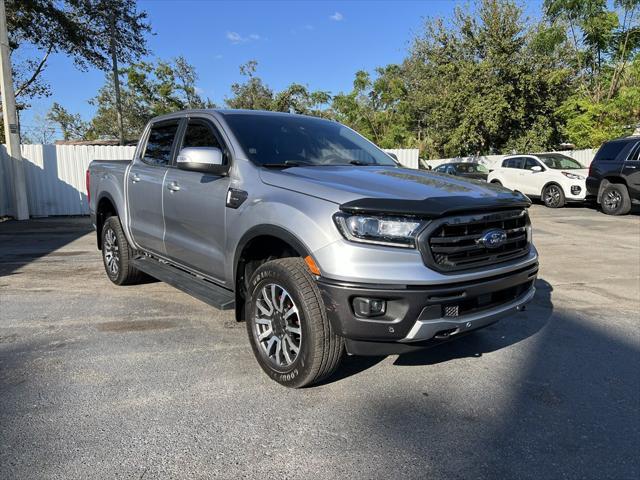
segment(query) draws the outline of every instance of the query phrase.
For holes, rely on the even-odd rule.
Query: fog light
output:
[[[357,297],[353,299],[353,308],[356,315],[362,317],[370,317],[379,316],[384,314],[386,309],[386,301],[381,299],[368,298],[362,297]]]
[[[571,193],[574,195],[578,195],[581,191],[581,187],[579,186],[573,185],[575,186],[571,186]]]

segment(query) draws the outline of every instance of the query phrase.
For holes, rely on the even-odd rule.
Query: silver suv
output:
[[[381,355],[408,352],[483,327],[523,307],[533,296],[538,266],[527,209],[531,202],[524,196],[495,185],[402,167],[389,155],[346,126],[332,121],[299,115],[250,111],[201,110],[180,112],[153,119],[145,128],[132,162],[92,161],[86,176],[91,214],[108,277],[116,284],[135,283],[146,274],[166,282],[218,308],[235,308],[237,320],[246,320],[249,339],[260,367],[271,377],[285,386],[302,387],[322,380],[334,372],[344,354]]]

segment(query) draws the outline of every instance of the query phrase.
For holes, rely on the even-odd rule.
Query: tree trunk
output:
[[[112,61],[112,68],[114,87],[116,106],[119,141],[120,145],[125,145],[125,140],[124,129],[120,88],[116,46],[115,37],[116,31],[115,22],[112,22],[112,26],[110,34],[110,46]]]

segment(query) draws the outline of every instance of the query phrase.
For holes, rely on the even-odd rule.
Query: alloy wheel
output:
[[[612,190],[607,193],[602,200],[603,204],[608,211],[615,211],[618,207],[622,201],[622,198],[619,192]]]
[[[108,228],[104,235],[103,248],[103,254],[108,272],[114,277],[118,276],[120,265],[120,256],[119,247],[116,234],[112,228]]]
[[[289,368],[298,356],[302,343],[302,334],[299,310],[290,294],[280,285],[273,283],[269,283],[260,290],[255,301],[254,327],[253,332],[256,340],[261,349],[263,354],[277,369]]]
[[[561,193],[559,187],[555,186],[556,185],[552,185],[546,188],[544,200],[545,204],[551,207],[555,207],[559,205],[561,200]]]

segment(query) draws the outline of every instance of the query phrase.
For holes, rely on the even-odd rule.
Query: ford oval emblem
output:
[[[504,230],[500,229],[492,229],[484,232],[481,237],[477,241],[477,243],[491,249],[500,247],[506,242],[507,238],[507,234]]]

